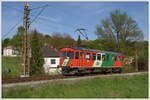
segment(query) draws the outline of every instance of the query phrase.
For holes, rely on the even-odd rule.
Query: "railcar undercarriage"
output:
[[[91,73],[89,74],[100,73],[105,73],[103,74],[112,73],[121,73],[122,72],[122,68],[120,67],[91,67],[93,68],[85,67],[80,68],[82,67],[72,67],[72,68],[68,66],[62,66],[62,74],[65,75],[76,75],[87,74]]]

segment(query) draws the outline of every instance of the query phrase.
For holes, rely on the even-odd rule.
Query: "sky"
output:
[[[111,12],[117,9],[121,11],[122,13],[125,12],[136,21],[140,28],[144,34],[144,40],[148,40],[148,2],[56,2],[52,1],[54,2],[29,2],[30,9],[34,8],[48,4],[49,6],[45,8],[43,12],[40,15],[31,25],[30,30],[36,29],[41,33],[45,35],[45,34],[52,35],[53,32],[57,32],[66,33],[70,34],[75,40],[78,38],[79,33],[74,31],[78,28],[84,28],[88,30],[84,31],[87,33],[89,40],[93,40],[97,39],[97,37],[95,33],[96,31],[96,26],[101,24],[101,20],[104,19],[109,18]],[[11,38],[15,35],[17,31],[17,27],[24,24],[23,23],[23,13],[24,2],[2,2],[2,38]],[[31,21],[35,18],[35,16],[41,11],[41,7],[40,9],[32,10],[30,15]],[[86,38],[82,37],[80,38],[84,39]]]

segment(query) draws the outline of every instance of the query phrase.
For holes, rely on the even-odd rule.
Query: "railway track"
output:
[[[86,74],[79,76],[71,76],[57,75],[42,76],[27,77],[21,78],[10,78],[2,79],[2,84],[3,84],[18,83],[36,81],[49,80],[60,79],[75,78],[83,77],[90,76],[94,76],[105,75],[101,73],[97,73],[93,74]],[[107,74],[110,75],[112,75],[117,74],[119,73],[115,73],[111,74]],[[127,72],[130,73],[134,73],[132,72]],[[120,75],[122,74],[124,73],[120,73]]]
[[[9,83],[15,83],[26,82],[35,81],[46,80],[59,79],[67,78],[71,77],[70,78],[75,76],[69,76],[69,77],[61,75],[50,75],[48,76],[37,76],[35,77],[36,76],[32,77],[16,78],[12,78],[2,79],[2,83],[4,84]]]

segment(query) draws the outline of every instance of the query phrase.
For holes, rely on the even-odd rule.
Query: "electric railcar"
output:
[[[92,49],[81,47],[72,47],[68,48],[61,48],[60,51],[60,62],[59,67],[63,68],[62,69],[62,74],[66,75],[71,74],[81,73],[92,72],[104,72],[104,73],[109,71],[114,72],[121,72],[121,70],[123,66],[124,63],[123,60],[124,57],[123,54],[114,52],[110,52],[98,50]]]

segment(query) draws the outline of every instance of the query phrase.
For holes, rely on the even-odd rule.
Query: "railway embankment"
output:
[[[74,78],[47,80],[42,81],[30,82],[11,84],[3,84],[2,95],[3,98],[35,98],[33,97],[40,98],[147,98],[148,96],[148,76],[147,72],[137,72],[135,73],[127,73],[108,75],[102,75],[86,76],[82,77]]]

